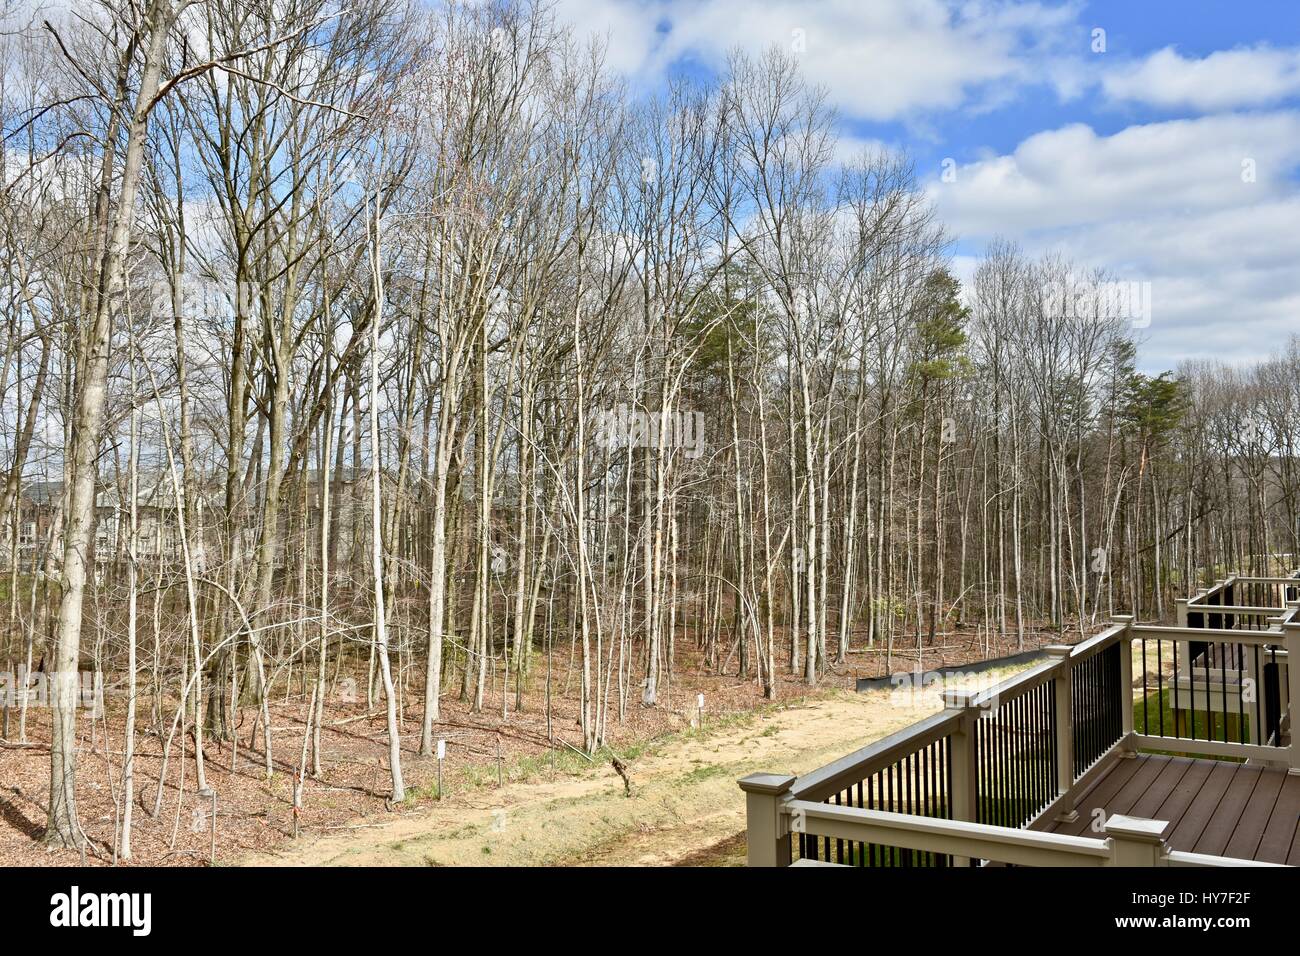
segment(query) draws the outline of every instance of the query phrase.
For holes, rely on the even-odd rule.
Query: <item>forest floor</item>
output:
[[[710,862],[714,857],[743,860],[743,806],[735,780],[755,770],[801,772],[902,727],[938,707],[938,694],[852,693],[856,678],[883,674],[883,653],[859,653],[811,691],[778,660],[777,700],[765,701],[755,680],[709,671],[692,644],[679,644],[679,667],[655,708],[642,707],[632,686],[622,719],[610,712],[607,747],[591,759],[578,752],[576,683],[565,654],[554,656],[549,704],[541,659],[518,712],[508,691],[508,715],[502,718],[502,686],[490,686],[484,712],[474,713],[457,697],[458,679],[446,688],[435,736],[447,742],[439,800],[437,761],[415,755],[419,737],[418,675],[406,675],[401,730],[407,801],[390,807],[386,731],[381,698],[368,707],[364,687],[329,694],[325,709],[322,777],[305,780],[295,839],[292,780],[302,752],[307,701],[298,678],[273,688],[271,714],[275,774],[269,782],[254,707],[242,708],[235,754],[229,740],[205,742],[207,782],[217,794],[214,855],[210,799],[196,795],[192,733],[174,736],[155,818],[164,747],[178,702],[165,697],[152,719],[152,699],[139,700],[133,864],[177,866],[238,863],[535,863]],[[16,709],[10,707],[0,745],[0,865],[111,865],[119,820],[125,699],[109,685],[100,717],[83,710],[78,721],[78,814],[92,845],[86,854],[47,850],[41,842],[49,783],[49,709],[29,707],[26,745],[18,742]],[[963,632],[925,651],[925,667],[970,662],[986,656],[972,635]],[[610,763],[615,755],[630,768],[631,798]],[[900,648],[890,669],[903,672],[915,665]],[[1050,642],[1055,635],[1035,634],[1028,647]],[[697,706],[698,694],[706,695],[702,728]],[[992,656],[1015,651],[1013,647],[992,647]]]
[[[256,865],[742,865],[745,857],[744,800],[736,779],[756,771],[803,773],[940,710],[938,693],[902,694],[889,689],[860,693],[830,689],[819,696],[738,715],[664,737],[621,755],[631,782],[627,788],[606,758],[562,773],[456,795],[397,819],[357,821],[353,828],[278,847],[270,853],[250,855],[239,862]],[[1015,671],[1006,668],[984,676],[996,682]]]

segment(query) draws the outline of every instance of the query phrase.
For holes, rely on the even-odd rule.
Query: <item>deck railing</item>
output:
[[[1073,818],[1075,798],[1107,768],[1110,758],[1144,749],[1251,760],[1300,770],[1300,754],[1293,742],[1284,745],[1291,701],[1300,697],[1300,673],[1286,665],[1300,647],[1300,610],[1292,605],[1300,578],[1234,578],[1186,603],[1209,626],[1177,627],[1137,624],[1129,617],[1116,617],[1113,626],[1077,645],[1048,647],[1049,660],[979,693],[946,692],[944,711],[799,778],[758,773],[739,782],[747,795],[750,865],[936,866],[1017,863],[1052,865],[1107,865],[1123,860],[1175,866],[1242,865],[1240,861],[1172,851],[1161,843],[1151,822],[1112,817],[1101,840],[1037,832],[1043,823]],[[1275,586],[1279,605],[1231,605],[1236,587]],[[1181,643],[1188,666],[1180,672],[1177,657]],[[1230,703],[1240,719],[1229,729]],[[1265,615],[1267,627],[1254,626]]]
[[[1282,732],[1282,715],[1290,709],[1291,689],[1289,685],[1285,642],[1279,637],[1299,614],[1293,604],[1300,596],[1300,581],[1296,573],[1283,577],[1232,576],[1177,604],[1177,629],[1141,626],[1142,649],[1143,731],[1145,735],[1259,746],[1278,745]]]
[[[944,711],[791,782],[788,798],[808,803],[879,811],[912,817],[951,819],[954,815],[953,801],[960,802],[959,790],[952,785],[954,736],[959,750],[964,746],[960,714]],[[953,863],[949,854],[935,854],[881,841],[834,838],[814,831],[789,831],[787,853],[795,858],[876,866],[945,866]],[[955,811],[959,818],[970,811],[964,802]]]
[[[963,705],[979,708],[979,718],[974,723],[973,755],[976,792],[976,822],[1017,827],[1029,822],[1054,800],[1059,769],[1058,728],[1055,690],[1052,681],[1053,669],[1043,668],[1009,692],[981,695]],[[953,695],[950,706],[963,707],[961,698]]]

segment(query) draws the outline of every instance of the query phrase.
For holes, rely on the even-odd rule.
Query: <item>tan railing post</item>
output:
[[[1300,774],[1300,742],[1297,738],[1297,708],[1300,704],[1300,622],[1293,623],[1289,622],[1283,626],[1284,641],[1286,650],[1286,663],[1288,698],[1286,703],[1290,738],[1287,756],[1289,772],[1293,774]]]
[[[791,851],[789,835],[781,813],[781,802],[797,778],[792,776],[756,772],[737,782],[746,795],[747,865],[751,867],[765,867],[788,866],[791,862]]]
[[[945,710],[960,712],[961,716],[949,738],[951,759],[950,802],[952,820],[976,823],[978,814],[978,785],[975,722],[984,710],[974,702],[977,693],[958,690],[947,690],[943,692]],[[970,860],[963,857],[953,857],[953,866],[967,866]]]
[[[1176,624],[1180,627],[1188,627],[1188,608],[1189,598],[1179,598],[1175,599],[1176,613]]]
[[[1165,857],[1166,847],[1163,841],[1163,834],[1169,826],[1168,822],[1120,815],[1116,814],[1106,820],[1104,827],[1111,849],[1110,866],[1142,867],[1166,865]]]
[[[1070,655],[1072,648],[1068,645],[1050,645],[1044,648],[1047,655],[1059,665],[1053,677],[1054,698],[1056,717],[1055,732],[1056,736],[1057,768],[1056,792],[1058,797],[1062,797],[1070,791],[1074,782],[1073,724]],[[1070,807],[1064,807],[1057,819],[1062,822],[1073,822],[1078,819],[1077,811]]]
[[[962,718],[956,725],[950,739],[952,760],[951,799],[952,819],[970,822],[976,822],[977,776],[975,734],[975,723],[982,710],[974,701],[976,693],[959,690],[948,690],[943,693],[945,710],[962,712]]]
[[[1134,615],[1112,615],[1112,622],[1124,625],[1124,630],[1119,640],[1121,711],[1121,727],[1124,738],[1120,748],[1123,756],[1131,757],[1136,755],[1133,739],[1134,733],[1133,692],[1133,667],[1132,628]]]

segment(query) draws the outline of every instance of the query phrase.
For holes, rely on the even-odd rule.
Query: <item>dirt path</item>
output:
[[[744,804],[736,779],[755,771],[803,773],[938,710],[937,695],[931,692],[914,702],[887,691],[858,694],[840,691],[816,700],[741,718],[712,731],[694,732],[662,741],[629,763],[633,795],[625,797],[623,783],[607,762],[554,779],[510,784],[500,789],[486,788],[413,810],[397,818],[360,820],[353,827],[240,861],[254,865],[647,865],[744,863]]]

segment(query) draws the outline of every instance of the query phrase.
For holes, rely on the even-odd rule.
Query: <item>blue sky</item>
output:
[[[1172,367],[1184,359],[1255,360],[1277,352],[1300,319],[1300,3],[1195,0],[1091,0],[1017,2],[999,0],[558,0],[558,14],[577,28],[609,36],[609,63],[640,90],[653,90],[673,71],[716,71],[731,48],[757,51],[774,44],[796,51],[809,78],[824,86],[839,115],[844,155],[870,143],[905,150],[954,237],[954,270],[966,278],[990,237],[1016,239],[1031,255],[1054,250],[1119,279],[1151,283],[1151,325],[1142,330],[1141,364],[1150,371]],[[943,178],[945,160],[956,176]]]

